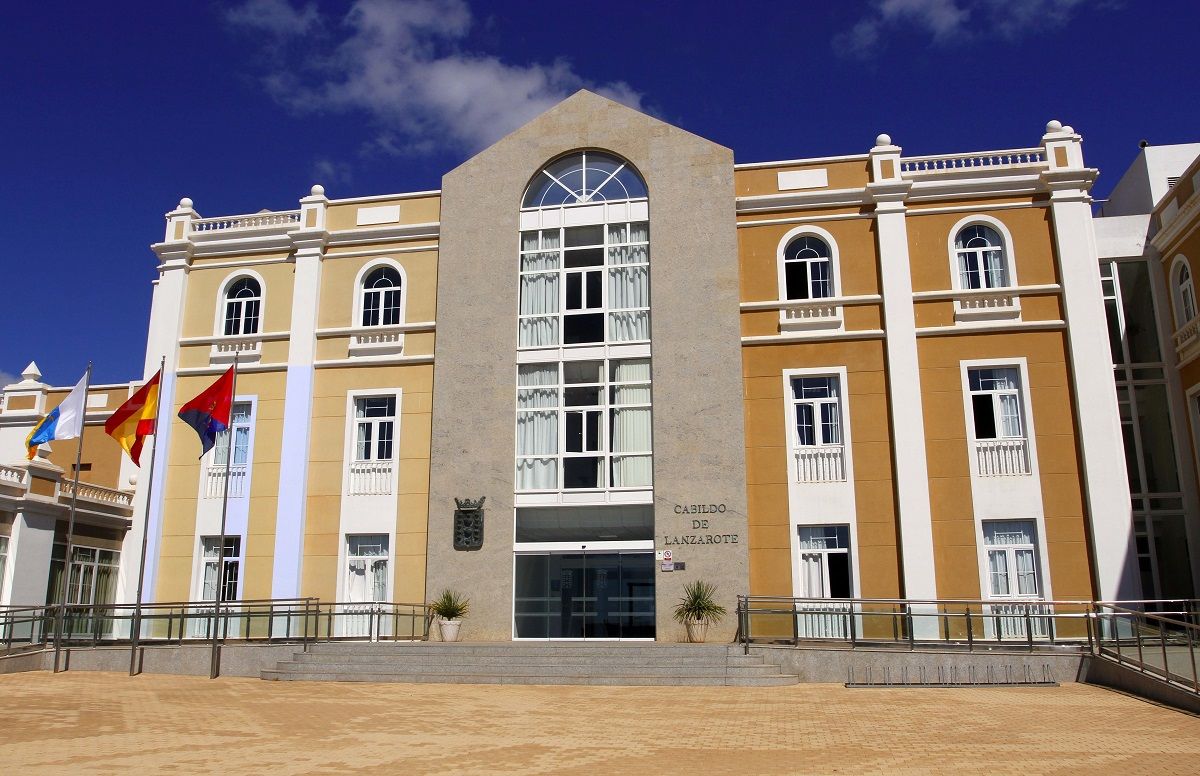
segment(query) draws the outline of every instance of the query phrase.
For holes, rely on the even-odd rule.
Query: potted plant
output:
[[[684,594],[674,612],[674,618],[686,626],[688,643],[703,643],[710,623],[719,622],[726,613],[726,609],[715,601],[716,587],[702,580],[698,580],[685,586]]]
[[[461,619],[469,612],[469,600],[454,591],[446,589],[441,594],[430,606],[432,612],[436,619],[440,637],[443,642],[458,642]]]

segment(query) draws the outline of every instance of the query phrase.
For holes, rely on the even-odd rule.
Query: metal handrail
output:
[[[1171,685],[1200,695],[1200,673],[1198,669],[1197,649],[1200,645],[1200,625],[1161,613],[1138,610],[1118,605],[1122,602],[1096,602],[1094,606],[1097,628],[1095,656],[1109,659]],[[1194,612],[1183,612],[1194,618]],[[1132,649],[1136,651],[1136,658],[1130,653]],[[1124,603],[1148,603],[1141,601]]]

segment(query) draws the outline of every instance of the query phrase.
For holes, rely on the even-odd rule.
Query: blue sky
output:
[[[1185,1],[1045,0],[878,0],[834,2],[493,2],[453,0],[326,2],[234,0],[218,3],[21,3],[6,9],[0,40],[1,211],[8,221],[2,256],[8,303],[0,311],[0,381],[36,359],[49,383],[71,384],[93,359],[96,381],[117,382],[140,376],[155,258],[147,246],[163,237],[163,214],[188,195],[204,216],[293,208],[313,183],[324,183],[331,198],[439,188],[441,175],[493,140],[581,86],[595,89],[734,149],[738,162],[864,152],[883,131],[911,155],[1036,145],[1047,119],[1058,118],[1084,134],[1086,160],[1103,171],[1095,194],[1103,198],[1136,153],[1139,139],[1161,144],[1200,140],[1200,106],[1192,65],[1200,4]]]

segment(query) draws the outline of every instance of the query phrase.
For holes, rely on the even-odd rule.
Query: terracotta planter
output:
[[[706,637],[708,626],[708,622],[704,620],[690,620],[685,622],[687,634],[687,641],[690,643],[704,643]]]
[[[460,626],[462,621],[458,619],[454,620],[438,619],[438,628],[441,641],[446,642],[457,642],[459,639]]]

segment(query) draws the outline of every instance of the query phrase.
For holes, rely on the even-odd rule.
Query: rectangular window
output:
[[[519,346],[526,347],[615,342],[645,341],[649,339],[649,277],[648,224],[641,222],[564,228],[523,232],[521,239],[520,275]]]
[[[392,460],[393,455],[396,396],[375,397],[359,398],[355,400],[356,433],[355,442],[355,461],[381,460],[386,461]]]
[[[231,421],[230,428],[217,434],[215,444],[213,461],[215,465],[223,467],[229,460],[230,442],[231,434],[233,439],[233,453],[232,466],[245,466],[248,462],[250,438],[252,421],[250,402],[239,402],[232,405],[230,417]]]
[[[845,525],[825,525],[821,526],[798,526],[800,557],[800,576],[802,597],[815,598],[852,598],[852,576],[849,551],[849,527]]]
[[[648,359],[569,362],[521,365],[518,370],[516,490],[590,489],[650,487],[652,475],[650,382],[650,363]]]
[[[839,377],[796,377],[791,380],[795,416],[796,442],[801,446],[842,445],[840,394]]]
[[[345,591],[345,601],[350,603],[386,602],[388,598],[388,579],[389,537],[385,534],[370,534],[368,535],[347,535],[347,573]]]
[[[1040,596],[1037,566],[1036,532],[1034,521],[1026,520],[1011,521],[986,521],[983,526],[987,558],[989,596],[996,598],[1036,598]]]
[[[1020,382],[1018,369],[1014,367],[973,369],[967,372],[972,405],[975,436],[976,440],[1011,439],[1024,437],[1022,427]]]
[[[201,600],[215,600],[218,586],[217,579],[218,574],[217,569],[219,561],[223,560],[222,580],[220,585],[221,601],[237,600],[239,575],[241,537],[225,536],[223,559],[219,557],[219,548],[222,543],[220,537],[202,537],[202,557],[203,565],[201,581]]]
[[[115,600],[116,582],[120,559],[120,551],[75,545],[72,548],[72,559],[69,582],[66,593],[66,603],[72,605],[108,604]],[[53,546],[47,600],[48,605],[58,604],[62,599],[63,591],[64,560],[66,552],[65,544],[57,543]]]

